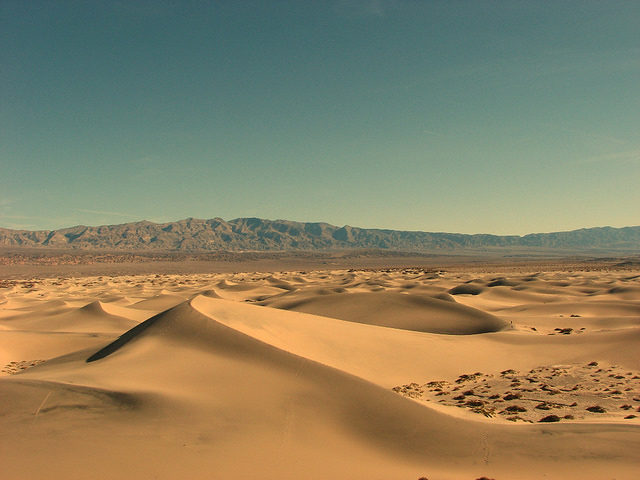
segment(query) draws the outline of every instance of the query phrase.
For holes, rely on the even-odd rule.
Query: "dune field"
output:
[[[38,278],[0,281],[0,478],[9,480],[52,479],[404,479],[633,479],[640,475],[640,269],[537,269],[533,267],[496,272],[456,269],[445,271],[418,268],[175,275],[131,275],[76,278]]]

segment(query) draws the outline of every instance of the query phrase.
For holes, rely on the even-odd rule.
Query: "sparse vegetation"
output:
[[[587,411],[594,413],[606,413],[606,410],[602,407],[598,405],[594,405],[596,406],[591,406],[586,408]]]
[[[539,422],[558,422],[560,421],[560,417],[552,414],[544,417],[539,420]]]

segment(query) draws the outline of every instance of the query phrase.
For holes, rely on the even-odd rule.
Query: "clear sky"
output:
[[[640,1],[321,0],[265,1],[112,0],[88,1],[0,0],[0,227],[46,229],[82,224],[115,224],[145,219],[159,222],[191,217],[257,217],[412,230],[512,234],[640,224]]]

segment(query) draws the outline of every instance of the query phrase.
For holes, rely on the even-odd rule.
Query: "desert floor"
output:
[[[640,463],[640,269],[538,268],[531,266],[496,271],[458,267],[446,271],[422,268],[304,271],[270,273],[166,274],[14,279],[0,281],[0,478],[5,479],[355,479],[529,479],[638,479]]]

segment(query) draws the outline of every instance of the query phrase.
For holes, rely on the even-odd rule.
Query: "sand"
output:
[[[334,270],[263,273],[169,274],[14,279],[0,284],[0,476],[4,479],[214,479],[399,479],[569,479],[638,478],[640,458],[640,271],[605,269],[471,271],[402,268],[382,270]]]

